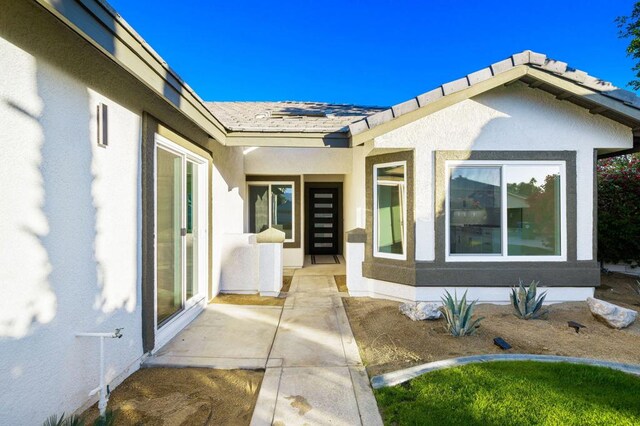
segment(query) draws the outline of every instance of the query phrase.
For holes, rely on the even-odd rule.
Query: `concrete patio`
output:
[[[153,366],[266,369],[251,425],[295,425],[299,424],[372,425],[382,424],[375,400],[333,276],[344,274],[344,259],[342,263],[334,265],[309,265],[295,271],[290,289],[284,307],[272,307],[229,305],[209,305],[203,314],[147,362],[146,366]]]

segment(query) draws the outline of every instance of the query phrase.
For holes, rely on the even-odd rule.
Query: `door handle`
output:
[[[183,237],[187,235],[187,229],[185,228],[181,228],[180,235]]]

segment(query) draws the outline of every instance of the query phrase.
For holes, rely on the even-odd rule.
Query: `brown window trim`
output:
[[[365,160],[366,186],[366,230],[365,259],[363,263],[363,273],[365,277],[414,285],[415,281],[415,234],[414,211],[414,150],[408,150],[391,153],[369,156]],[[374,189],[373,175],[374,165],[395,162],[406,161],[406,240],[406,259],[393,259],[373,256],[373,193]]]
[[[268,182],[293,182],[294,186],[294,222],[295,220],[294,229],[294,242],[285,242],[283,245],[284,248],[301,248],[301,205],[302,199],[301,192],[301,177],[297,175],[246,175],[247,187],[252,183],[261,182],[267,183]]]

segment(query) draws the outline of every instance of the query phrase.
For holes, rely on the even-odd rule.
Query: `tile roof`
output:
[[[230,131],[261,132],[268,132],[347,133],[349,129],[349,124],[386,109],[386,107],[372,107],[314,102],[282,101],[284,102],[206,102],[205,104],[218,120]]]
[[[567,63],[548,58],[545,54],[538,53],[526,50],[459,79],[444,84],[431,91],[422,94],[385,110],[379,111],[365,118],[355,121],[348,126],[352,136],[366,131],[436,101],[441,98],[468,88],[476,84],[521,65],[524,65],[544,71],[600,93],[621,103],[640,110],[640,98],[634,93],[617,87],[610,83],[587,74],[586,72],[569,67]]]

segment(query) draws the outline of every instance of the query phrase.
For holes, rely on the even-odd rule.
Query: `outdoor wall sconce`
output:
[[[108,144],[108,109],[106,104],[100,103],[97,106],[97,142],[98,146],[107,148]]]
[[[501,337],[497,337],[493,339],[494,344],[503,350],[507,350],[512,348],[512,346],[503,339]]]
[[[585,328],[587,327],[579,323],[572,321],[568,321],[568,326],[575,329],[576,333],[580,333],[579,332],[581,328]]]

